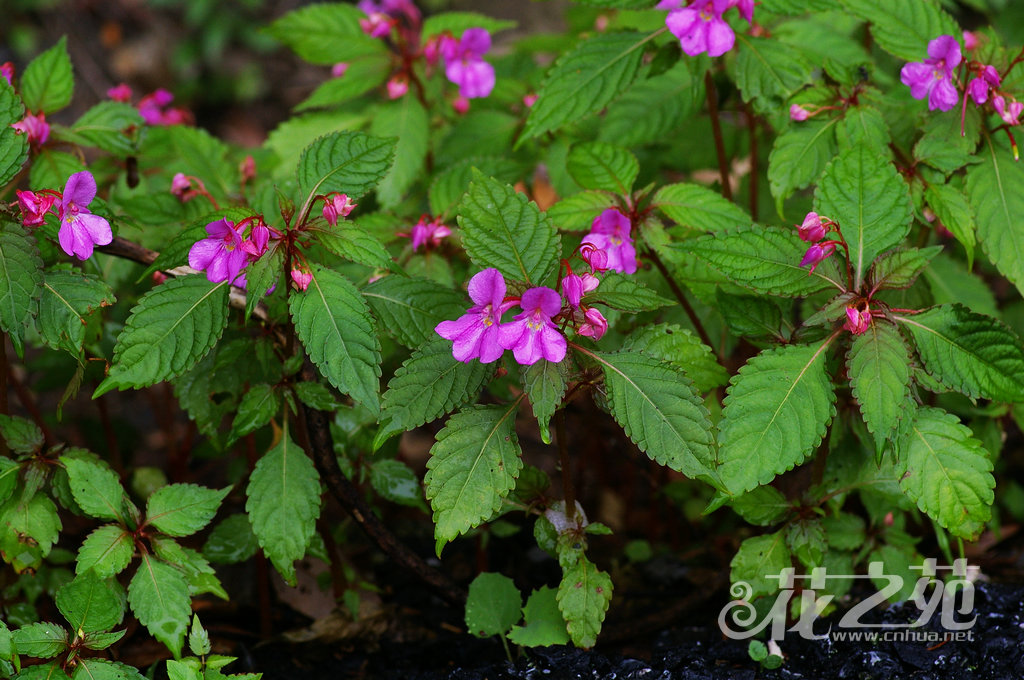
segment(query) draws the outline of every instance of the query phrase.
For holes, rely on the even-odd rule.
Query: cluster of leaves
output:
[[[436,550],[512,512],[530,516],[538,544],[558,561],[563,576],[556,588],[540,585],[522,606],[519,592],[504,576],[483,574],[471,587],[466,622],[472,634],[506,636],[516,644],[595,643],[612,596],[612,578],[586,554],[589,537],[609,531],[587,519],[565,483],[561,500],[543,471],[524,462],[519,437],[528,403],[545,444],[569,403],[588,396],[650,460],[689,480],[710,511],[726,506],[767,533],[745,538],[732,562],[732,578],[750,583],[754,597],[773,593],[772,575],[795,562],[847,574],[873,559],[902,574],[920,561],[916,548],[923,512],[946,558],[983,531],[993,515],[998,457],[1011,418],[1024,421],[1024,302],[1024,172],[980,112],[927,113],[892,77],[902,61],[920,59],[936,34],[961,35],[953,17],[936,1],[824,0],[758,5],[759,36],[738,35],[735,51],[718,61],[685,57],[652,2],[585,0],[569,18],[574,42],[546,68],[534,57],[553,49],[544,39],[526,40],[495,62],[499,85],[464,114],[448,106],[445,83],[427,60],[410,60],[360,29],[361,11],[345,3],[317,4],[288,13],[267,31],[313,65],[348,64],[344,76],[326,81],[256,149],[236,149],[196,127],[149,127],[129,104],[102,101],[33,150],[10,126],[29,112],[58,113],[72,99],[72,67],[63,41],[26,66],[17,89],[0,80],[0,186],[57,189],[84,166],[80,149],[96,152],[89,168],[103,187],[94,211],[109,219],[119,237],[95,257],[72,266],[53,244],[57,223],[27,229],[14,208],[0,208],[0,326],[21,357],[27,345],[68,353],[76,366],[64,399],[95,382],[92,398],[167,382],[213,454],[231,460],[243,439],[263,455],[222,490],[175,482],[129,495],[105,456],[49,442],[32,422],[4,416],[0,427],[8,452],[0,458],[0,556],[19,576],[0,636],[0,675],[134,677],[134,670],[83,654],[111,646],[127,610],[172,653],[171,678],[219,677],[225,659],[213,656],[198,620],[187,640],[196,657],[182,658],[194,596],[227,596],[211,563],[242,562],[261,549],[286,582],[296,582],[295,562],[318,548],[323,492],[308,428],[312,411],[331,413],[335,452],[346,475],[383,500],[431,510]],[[580,269],[580,238],[609,207],[628,216],[642,267],[634,276],[607,271],[581,301],[602,311],[610,330],[600,341],[570,332],[565,359],[526,366],[457,361],[433,328],[466,312],[465,281],[482,268],[500,271],[512,296],[539,285],[557,289],[563,260]],[[219,218],[239,223],[258,215],[281,236],[246,272],[246,291],[188,269],[189,250]],[[799,265],[806,246],[791,223],[812,208],[841,226],[845,246],[810,272]],[[441,420],[423,478],[398,458],[398,435]],[[478,26],[497,32],[510,25],[471,13],[444,13],[422,22],[423,42]],[[403,236],[424,212],[456,227],[453,239],[417,253]],[[72,556],[56,547],[66,512],[99,523]],[[338,192],[359,203],[350,221],[320,218],[320,202]],[[210,524],[236,487],[245,507],[214,525],[201,551],[185,544]],[[996,31],[984,30],[985,60],[1007,70],[1015,59]],[[45,591],[71,626],[37,621],[33,601]],[[202,182],[207,195],[184,201],[170,191],[177,172]],[[867,332],[851,334],[841,326],[848,307],[874,309]],[[382,87],[397,67],[415,82],[405,96],[389,100]],[[813,120],[791,121],[791,104],[821,106]],[[551,453],[569,468],[573,457],[563,431]],[[696,180],[718,164],[721,194]],[[749,191],[749,210],[730,198],[733,182]],[[540,197],[547,184],[558,198],[538,205],[521,188]],[[765,197],[774,199],[777,218],[757,214]],[[310,276],[306,287],[288,280],[300,264]],[[19,655],[56,660],[19,669]],[[1003,81],[1009,91],[1019,86],[1020,68]],[[746,170],[730,170],[729,157],[746,159]],[[997,300],[987,282],[1007,280]],[[718,119],[719,105],[741,113]]]

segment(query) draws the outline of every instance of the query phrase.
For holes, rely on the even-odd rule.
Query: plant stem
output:
[[[43,434],[46,445],[52,445],[55,441],[52,432],[46,423],[31,393],[10,369],[10,365],[7,359],[5,351],[3,359],[4,366],[3,371],[6,373],[9,383],[14,390],[19,400],[34,422],[39,428]]]
[[[6,346],[7,336],[5,332],[0,331],[0,414],[5,415],[9,415],[8,390],[8,368],[6,352]],[[7,441],[0,437],[0,455],[6,455],[8,452]]]
[[[759,168],[757,122],[756,118],[749,104],[744,103],[744,109],[747,119],[750,149],[750,169],[749,192],[749,202],[752,221],[757,222],[759,217]]]
[[[565,510],[565,514],[568,519],[573,519],[576,515],[576,503],[574,486],[572,478],[572,468],[566,438],[564,418],[564,409],[560,409],[555,412],[555,425],[557,442],[559,453]]]
[[[663,276],[675,296],[684,310],[702,341],[706,345],[710,348],[714,349],[714,345],[695,311],[690,303],[687,299],[683,290],[671,275],[667,269],[663,262],[654,250],[649,248],[646,254],[647,256]]]
[[[721,185],[721,191],[723,198],[732,201],[732,193],[729,172],[729,163],[727,158],[720,124],[717,97],[717,91],[710,69],[704,75],[707,103],[718,161]]]

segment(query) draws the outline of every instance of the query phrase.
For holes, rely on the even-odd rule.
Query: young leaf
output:
[[[391,64],[391,55],[387,52],[375,52],[349,61],[343,77],[333,78],[321,83],[312,94],[295,107],[295,111],[305,111],[310,109],[334,107],[360,96],[384,84],[390,76]]]
[[[932,259],[942,251],[942,246],[935,246],[927,248],[911,248],[894,250],[878,257],[869,273],[869,281],[873,289],[877,290],[886,289],[897,289],[910,287],[924,268],[928,266]]]
[[[877,108],[863,105],[849,108],[845,113],[840,124],[836,129],[836,135],[839,151],[844,152],[848,149],[858,146],[864,146],[871,149],[880,156],[890,156],[889,144],[891,139],[889,128],[883,115]]]
[[[767,110],[786,99],[801,86],[811,81],[814,65],[799,50],[776,39],[755,37],[741,33],[737,35],[736,82],[746,101],[765,99],[758,106]]]
[[[118,525],[105,525],[96,529],[85,538],[80,547],[77,558],[76,573],[81,574],[91,569],[101,578],[109,578],[117,575],[127,567],[131,560],[135,547],[130,532]]]
[[[379,410],[380,347],[371,320],[368,306],[353,284],[341,274],[313,264],[311,281],[306,292],[294,293],[289,298],[291,316],[298,336],[311,359],[334,386],[375,413]]]
[[[167,281],[144,295],[132,310],[123,331],[119,334],[110,371],[93,394],[94,399],[115,388],[142,387],[179,376],[196,364],[217,342],[227,324],[227,300],[229,287],[226,282],[214,283],[199,275],[190,275]]]
[[[815,193],[816,211],[838,222],[850,250],[850,263],[853,269],[855,288],[861,284],[868,268],[878,254],[900,244],[909,232],[912,216],[912,208],[908,188],[892,163],[869,148],[862,146],[846,150],[828,165]]]
[[[463,244],[469,257],[481,268],[496,267],[506,278],[541,286],[555,271],[560,252],[558,235],[545,214],[536,205],[512,187],[474,172],[474,179],[460,205],[458,221],[462,231]]]
[[[212,519],[223,500],[231,490],[230,486],[220,490],[210,489],[193,484],[181,483],[163,486],[149,497],[146,508],[146,522],[164,534],[175,537],[188,536],[204,528]]]
[[[295,583],[294,562],[304,556],[315,531],[315,523],[321,508],[319,476],[311,460],[285,433],[279,442],[260,459],[251,475],[246,492],[247,498],[246,509],[255,535],[261,547],[284,579],[291,584]]]
[[[144,552],[141,563],[128,587],[128,601],[134,614],[156,639],[166,645],[176,659],[180,657],[191,611],[188,584],[182,571]]]
[[[546,213],[551,222],[557,229],[565,231],[586,231],[591,229],[594,221],[605,209],[616,206],[617,202],[614,195],[608,192],[594,191],[582,191],[561,200],[549,208]]]
[[[448,216],[461,200],[471,183],[474,171],[478,171],[483,175],[493,177],[503,183],[514,183],[522,174],[521,166],[514,161],[496,156],[474,156],[454,163],[435,175],[429,189],[429,201],[431,213],[436,216]]]
[[[210,653],[211,647],[209,636],[207,632],[202,626],[198,617],[198,614],[194,614],[191,627],[188,638],[189,648],[194,655],[200,656],[204,656]]]
[[[959,304],[936,306],[919,314],[895,317],[912,335],[925,369],[944,384],[973,398],[981,397],[1001,401],[1024,401],[1024,343],[1009,327],[994,318],[973,312]]]
[[[318,382],[298,382],[293,385],[296,395],[302,403],[311,408],[316,410],[327,411],[333,411],[338,409],[339,405],[330,389]]]
[[[793,506],[780,491],[771,486],[759,486],[728,501],[729,506],[747,522],[761,526],[768,526],[781,521],[793,510]]]
[[[500,508],[502,500],[515,485],[515,481],[522,467],[521,451],[514,425],[519,404],[517,400],[505,406],[479,406],[467,408],[452,416],[437,436],[428,461],[425,479],[426,495],[434,512],[436,550],[439,555],[446,543],[491,517]]]
[[[995,480],[991,472],[993,467],[988,454],[967,426],[961,425],[956,416],[935,408],[923,407],[918,409],[913,422],[900,442],[897,466],[900,476],[900,488],[927,514],[955,535],[970,539],[978,535],[990,518]]]
[[[978,236],[988,256],[1002,274],[1014,284],[1024,295],[1024,223],[1019,219],[1024,212],[1024,171],[1005,148],[989,141],[981,152],[982,162],[969,168],[967,179],[967,194],[977,219]]]
[[[600,570],[583,555],[575,564],[564,572],[557,594],[558,605],[566,622],[568,633],[574,645],[586,648],[594,646],[612,596],[612,582],[608,574]]]
[[[558,607],[557,590],[544,586],[532,592],[523,608],[524,626],[513,626],[507,638],[516,645],[531,647],[567,644],[569,639],[566,623]]]
[[[239,403],[235,417],[232,423],[232,438],[236,440],[241,437],[254,432],[268,423],[277,413],[279,409],[279,401],[273,387],[264,383],[260,383],[251,386]]]
[[[12,86],[4,79],[0,79],[0,138],[0,186],[5,185],[19,172],[28,156],[29,147],[26,135],[20,133],[10,126],[21,120],[26,113],[20,97],[15,92]],[[42,158],[38,157],[33,166],[42,165]]]
[[[260,546],[253,532],[248,517],[242,513],[237,513],[229,516],[214,527],[202,549],[203,554],[212,562],[223,564],[232,564],[245,561],[251,558]]]
[[[420,508],[426,510],[423,498],[423,492],[419,479],[410,467],[398,460],[390,459],[375,461],[370,471],[370,482],[374,489],[380,496],[389,501],[407,506]]]
[[[303,59],[311,63],[321,65],[331,65],[341,62],[347,62],[363,57],[385,53],[387,49],[382,41],[367,35],[361,29],[359,21],[366,18],[365,13],[354,6],[343,3],[325,3],[312,5],[289,12],[265,29],[268,34],[292,49]]]
[[[0,222],[0,329],[9,335],[19,357],[23,351],[23,337],[37,311],[43,283],[42,264],[34,238],[19,224],[12,222]]]
[[[712,349],[703,344],[694,333],[675,324],[659,324],[638,329],[632,332],[623,344],[622,349],[636,351],[672,364],[682,370],[693,382],[698,392],[705,393],[728,382],[728,374],[718,362]]]
[[[56,605],[74,631],[82,631],[86,633],[108,631],[122,621],[125,611],[124,590],[115,580],[99,578],[93,571],[86,571],[60,587],[55,598]]]
[[[92,517],[123,522],[123,505],[125,494],[117,474],[110,468],[78,458],[64,456],[60,459],[67,472],[73,497],[83,511]]]
[[[392,164],[396,142],[392,139],[382,139],[359,132],[342,131],[329,134],[317,139],[304,150],[298,164],[297,173],[300,191],[306,196],[306,206],[311,206],[315,195],[324,195],[334,192],[344,192],[354,201],[369,191],[387,174]]]
[[[934,0],[916,0],[912,2],[891,3],[886,0],[842,0],[847,9],[871,24],[871,35],[884,50],[904,61],[922,61],[927,54],[927,44],[936,37],[943,34],[959,37],[961,33],[959,26]]]
[[[38,568],[43,558],[47,556],[58,539],[62,525],[55,504],[45,494],[37,493],[27,501],[21,501],[18,496],[10,497],[0,508],[0,545],[0,549],[18,570],[26,568]]]
[[[11,416],[0,414],[0,434],[12,452],[23,454],[29,454],[39,451],[45,443],[44,435],[38,426],[30,420],[16,416]]]
[[[539,96],[531,110],[519,142],[558,128],[602,109],[628,87],[639,68],[644,46],[649,38],[636,33],[610,33],[598,35],[582,41],[556,61],[539,92]]]
[[[394,275],[384,277],[366,286],[362,292],[377,319],[381,329],[392,334],[405,346],[414,349],[423,345],[437,336],[434,329],[441,321],[457,318],[464,314],[469,304],[464,293],[452,289],[427,279]]]
[[[782,215],[783,202],[795,191],[808,186],[816,181],[821,175],[829,161],[834,158],[837,152],[835,129],[840,119],[834,118],[830,120],[808,121],[794,125],[776,137],[771,151],[767,173],[772,194],[775,198],[777,212]]]
[[[835,412],[835,394],[824,364],[829,341],[813,345],[790,345],[762,352],[747,362],[731,380],[719,429],[718,471],[727,489],[734,494],[742,493],[768,482],[774,477],[802,462],[821,441]]]
[[[634,277],[613,272],[609,272],[603,276],[597,289],[587,295],[587,303],[599,303],[618,310],[633,313],[655,310],[673,303],[647,287]]]
[[[670,245],[672,249],[693,253],[739,285],[764,293],[789,297],[801,297],[832,287],[842,289],[835,257],[825,260],[811,273],[807,267],[798,266],[806,250],[806,243],[800,240],[795,229],[778,227],[754,227],[750,226],[712,234]]]
[[[720,287],[715,294],[716,308],[723,317],[730,333],[736,336],[758,337],[763,336],[781,337],[783,321],[779,304],[773,299],[749,295],[737,295],[726,293]]]
[[[609,410],[631,440],[652,459],[692,478],[711,476],[714,458],[711,439],[711,424],[708,412],[689,378],[673,366],[638,352],[595,353],[577,347],[579,352],[596,361],[604,372]]]
[[[333,253],[345,259],[377,269],[387,269],[393,266],[391,255],[377,237],[355,223],[341,222],[329,230],[313,229],[309,230],[323,246]]]
[[[779,580],[770,577],[779,574],[781,570],[792,566],[792,557],[783,535],[783,530],[772,534],[753,537],[745,539],[730,564],[731,569],[730,578],[733,583],[744,582],[750,586],[750,593],[742,599],[752,599],[774,593],[779,589]]]
[[[71,101],[74,83],[70,58],[67,49],[67,39],[65,35],[53,47],[38,55],[26,67],[20,83],[21,95],[26,107],[29,111],[50,114],[67,106]]]
[[[137,135],[131,132],[142,127],[144,120],[136,108],[125,102],[103,101],[87,110],[73,125],[62,137],[72,137],[72,142],[95,147],[112,154],[125,156],[137,152]]]
[[[13,631],[13,641],[19,654],[44,659],[55,657],[65,651],[68,645],[67,630],[57,624],[40,622],[26,625]]]
[[[70,680],[146,680],[146,676],[142,675],[135,667],[124,663],[89,657],[80,657]],[[49,680],[55,680],[52,676]]]
[[[538,422],[542,441],[547,444],[551,443],[549,423],[565,393],[567,382],[567,367],[564,360],[560,362],[540,361],[522,368],[522,376],[523,388],[530,401],[534,415]]]
[[[598,139],[628,147],[637,145],[663,141],[685,120],[697,112],[705,99],[702,74],[706,67],[694,65],[700,60],[685,59],[678,62],[665,73],[636,82],[627,92],[607,107],[598,134]]]
[[[634,155],[626,149],[606,142],[595,141],[578,144],[573,147],[567,159],[567,170],[582,188],[590,190],[602,190],[612,192],[623,196],[628,195],[639,173],[639,163]]]
[[[478,574],[470,585],[465,610],[465,621],[468,632],[478,637],[488,637],[494,635],[505,635],[520,618],[522,602],[520,592],[511,579],[499,573],[485,573]]]
[[[892,324],[876,318],[866,332],[856,337],[847,356],[848,369],[853,395],[857,401],[868,429],[874,436],[876,450],[881,451],[890,439],[904,412],[905,403],[910,397],[910,352],[898,330]]]
[[[429,135],[429,122],[427,112],[415,97],[408,96],[381,106],[374,115],[370,130],[372,134],[382,137],[397,137],[394,163],[377,188],[377,197],[384,208],[392,208],[398,204],[416,180],[423,175],[423,168],[428,149]]]
[[[653,197],[652,205],[658,208],[677,224],[702,231],[717,232],[741,226],[751,226],[752,221],[745,211],[734,203],[725,199],[718,193],[706,187],[694,184],[681,183],[665,185]]]
[[[42,295],[39,301],[39,331],[43,341],[53,348],[66,350],[77,358],[81,352],[86,338],[87,322],[96,309],[114,304],[116,298],[108,283],[76,271],[52,270],[45,273]]]

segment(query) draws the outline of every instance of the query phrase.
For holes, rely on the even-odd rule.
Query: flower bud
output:
[[[835,243],[827,242],[823,244],[815,243],[806,252],[799,265],[800,267],[811,265],[810,271],[813,272],[815,267],[822,261],[831,255],[835,249]]]
[[[802,122],[807,120],[810,116],[810,111],[797,104],[792,104],[789,110],[790,119],[797,122]]]
[[[600,340],[607,331],[608,327],[608,323],[601,312],[595,308],[592,307],[585,310],[585,322],[579,327],[578,331],[579,335],[593,338],[595,341]]]
[[[179,172],[174,175],[171,186],[171,193],[180,200],[184,202],[192,196],[188,195],[191,190],[191,179],[183,173]]]
[[[823,225],[819,216],[816,212],[808,212],[798,230],[798,234],[801,240],[808,242],[814,243],[821,240],[827,232],[827,228]]]
[[[344,76],[348,68],[348,62],[338,62],[332,66],[331,73],[332,78],[339,78]]]
[[[312,275],[311,272],[305,271],[299,268],[291,269],[290,275],[293,283],[298,290],[302,291],[306,291],[312,279]]]
[[[129,103],[131,100],[133,92],[131,87],[124,83],[120,83],[120,84],[107,90],[107,97],[116,102]]]
[[[386,86],[388,97],[393,100],[400,98],[405,95],[408,91],[409,84],[407,79],[403,76],[395,76],[388,81]]]
[[[868,306],[866,304],[862,310],[852,307],[846,307],[846,313],[847,319],[844,325],[844,329],[849,331],[855,335],[861,335],[869,329],[871,322],[871,314]]]

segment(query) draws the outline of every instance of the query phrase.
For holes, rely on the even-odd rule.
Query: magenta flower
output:
[[[15,68],[12,62],[8,61],[0,65],[0,77],[3,77],[8,83],[8,84],[13,86],[13,80],[15,72]]]
[[[864,333],[870,328],[871,320],[871,312],[866,304],[864,309],[860,310],[855,307],[846,307],[846,313],[847,319],[844,325],[844,329],[849,331],[855,335],[859,335]]]
[[[807,120],[811,116],[810,111],[797,104],[792,104],[789,110],[790,119],[797,122],[802,122]]]
[[[339,217],[347,217],[357,205],[344,193],[335,193],[324,197],[324,205],[322,213],[324,218],[330,226],[336,226]]]
[[[445,73],[448,80],[459,86],[460,96],[467,99],[487,97],[493,89],[495,82],[495,73],[492,65],[483,60],[483,55],[490,49],[491,39],[488,32],[481,28],[469,28],[464,31],[461,39],[447,38],[441,40],[439,49],[446,62]]]
[[[929,42],[928,49],[929,58],[921,62],[906,63],[901,70],[901,82],[910,88],[912,96],[916,99],[928,99],[929,110],[949,111],[955,106],[959,98],[956,88],[952,82],[954,70],[962,60],[959,44],[952,36],[942,35]]]
[[[817,265],[832,254],[835,249],[835,243],[831,242],[815,243],[808,248],[799,265],[800,267],[811,265],[810,272],[813,272]]]
[[[411,239],[412,251],[416,252],[421,245],[427,248],[436,247],[440,245],[441,239],[448,236],[452,233],[449,227],[441,223],[440,217],[428,222],[425,214],[412,228],[408,235]]]
[[[520,305],[523,311],[514,317],[514,321],[501,325],[500,330],[499,341],[502,347],[513,350],[516,361],[523,365],[532,365],[542,358],[554,362],[559,362],[564,358],[567,348],[566,339],[551,319],[561,311],[561,299],[557,291],[544,287],[535,287],[524,292],[521,298]]]
[[[684,53],[692,57],[706,52],[712,57],[720,56],[731,50],[735,42],[735,35],[732,29],[722,17],[723,13],[730,7],[736,4],[735,0],[697,0],[689,6],[671,10],[666,18],[666,26],[679,40]],[[746,19],[748,12],[752,18],[752,2],[741,5],[740,11]],[[660,4],[669,6],[669,2]]]
[[[808,212],[798,229],[798,233],[801,240],[813,243],[821,240],[827,232],[827,228],[823,224],[818,214],[814,212]]]
[[[55,195],[46,193],[16,190],[17,197],[19,206],[22,212],[22,225],[32,227],[39,226],[45,222],[45,214],[52,210],[58,199]]]
[[[169,107],[174,98],[173,94],[164,89],[159,89],[145,96],[138,102],[137,109],[146,123],[155,126],[168,126],[186,123],[189,117],[188,112],[183,109]]]
[[[312,279],[312,273],[302,268],[293,268],[290,273],[290,276],[296,288],[301,291],[306,291]]]
[[[393,20],[386,13],[376,12],[369,12],[367,18],[360,19],[359,23],[362,31],[367,35],[374,38],[383,38],[389,36]]]
[[[470,110],[470,104],[469,100],[461,95],[460,95],[454,99],[452,103],[452,107],[455,112],[460,115],[464,115]]]
[[[262,218],[250,229],[250,234],[248,239],[243,240],[241,247],[249,255],[252,260],[256,260],[266,252],[271,235],[271,231],[267,225],[263,223]]]
[[[24,118],[20,121],[11,125],[18,133],[26,135],[28,143],[33,146],[41,146],[47,141],[50,131],[50,125],[46,122],[44,113],[40,112],[38,115],[27,113]]]
[[[81,260],[85,260],[92,256],[95,245],[106,245],[112,242],[112,230],[107,220],[90,212],[87,207],[96,196],[97,186],[94,178],[89,171],[80,171],[70,176],[63,191],[59,212],[60,226],[58,234],[58,241],[65,253],[76,256]]]
[[[583,295],[583,281],[581,277],[571,272],[561,279],[560,286],[562,294],[574,309],[579,308]]]
[[[515,305],[514,301],[505,302],[506,284],[500,272],[493,268],[488,268],[474,275],[469,281],[468,292],[471,299],[476,304],[468,309],[466,313],[457,320],[440,322],[434,329],[441,337],[453,341],[453,356],[457,360],[465,363],[477,357],[482,363],[490,363],[498,359],[503,354],[504,348],[499,341],[500,321],[502,315],[506,310]]]
[[[992,65],[986,65],[980,70],[980,75],[972,80],[968,86],[968,94],[976,105],[980,106],[986,102],[988,98],[989,90],[1000,87],[1001,79],[997,70]]]
[[[374,0],[360,0],[357,6],[360,10],[369,15],[376,13],[383,14],[390,17],[397,18],[405,17],[411,24],[418,24],[420,20],[421,16],[420,12],[410,0],[380,0],[379,2]]]
[[[582,336],[590,337],[596,341],[601,339],[608,329],[608,322],[600,311],[591,307],[584,312],[584,323],[579,326],[577,330],[578,334]]]
[[[347,71],[349,66],[347,62],[338,62],[333,65],[331,69],[331,76],[334,78],[339,78],[344,76]]]
[[[403,75],[397,75],[387,80],[386,87],[388,97],[393,100],[403,97],[408,92],[409,86],[409,82],[407,77]]]
[[[133,95],[133,92],[131,87],[124,83],[120,83],[120,84],[107,90],[107,97],[114,101],[125,103],[129,103]]]
[[[965,50],[972,51],[978,47],[979,43],[978,37],[975,33],[968,31],[964,31],[962,32]]]
[[[196,242],[189,251],[189,264],[193,269],[206,272],[208,280],[216,283],[226,281],[240,285],[240,273],[248,265],[249,257],[243,247],[242,238],[234,224],[229,220],[223,218],[207,224],[206,231],[210,237]]]
[[[583,238],[581,249],[588,246],[596,250],[605,252],[607,259],[607,268],[619,272],[634,274],[637,268],[636,254],[632,239],[630,235],[631,223],[630,219],[616,208],[607,208],[592,222],[592,231]]]
[[[192,185],[191,179],[183,173],[179,172],[173,176],[170,192],[174,196],[183,202],[190,200],[193,196]]]
[[[1003,96],[998,95],[993,98],[993,106],[1000,117],[1007,125],[1014,126],[1021,124],[1019,118],[1024,109],[1024,103],[1012,101],[1007,105]]]

